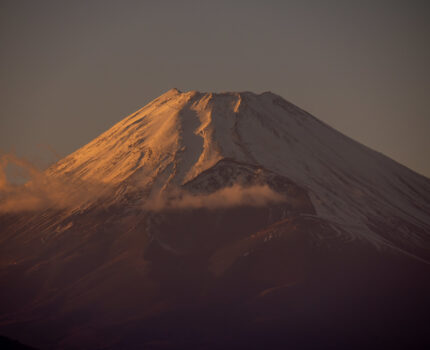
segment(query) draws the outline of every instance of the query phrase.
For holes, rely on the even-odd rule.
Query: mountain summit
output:
[[[428,307],[430,252],[430,180],[345,136],[276,94],[243,92],[205,93],[172,89],[121,121],[91,142],[55,164],[21,188],[3,187],[0,191],[0,278],[3,288],[0,300],[0,333],[31,345],[55,349],[188,349],[310,347],[316,342],[322,347],[332,347],[334,341],[342,349],[358,343],[367,348],[404,344],[409,349],[424,339]]]
[[[318,216],[329,221],[336,230],[343,233],[349,239],[362,238],[380,246],[399,240],[406,247],[422,241],[422,230],[429,230],[430,210],[430,181],[388,158],[350,139],[279,96],[269,92],[255,94],[250,92],[230,93],[202,93],[195,91],[182,93],[176,89],[172,89],[118,123],[88,144],[50,168],[48,174],[113,185],[124,183],[152,192],[162,191],[171,186],[183,186],[223,160],[231,160],[243,164],[258,166],[289,179],[307,191]],[[392,222],[393,236],[384,236],[376,231],[378,218]]]

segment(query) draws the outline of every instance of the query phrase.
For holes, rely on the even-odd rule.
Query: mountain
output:
[[[418,348],[427,339],[430,283],[430,180],[343,135],[276,94],[181,92],[173,88],[117,124],[91,142],[41,173],[34,172],[30,182],[18,188],[7,184],[0,188],[0,279],[2,287],[0,302],[0,333],[42,349],[159,349],[278,348],[284,346],[295,348],[396,347]]]

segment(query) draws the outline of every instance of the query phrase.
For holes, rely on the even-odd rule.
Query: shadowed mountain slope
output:
[[[427,341],[430,282],[430,181],[388,158],[346,137],[275,94],[181,92],[175,89],[167,92],[18,189],[7,186],[0,189],[0,333],[42,349],[175,349],[276,348],[287,346],[294,348],[373,348],[390,347],[417,348]]]

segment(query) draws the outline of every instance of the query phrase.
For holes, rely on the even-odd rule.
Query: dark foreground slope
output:
[[[23,344],[15,340],[10,339],[6,337],[0,336],[0,348],[7,350],[37,350],[36,348],[30,347]]]
[[[1,243],[1,305],[0,332],[43,349],[174,349],[277,348],[289,346],[293,348],[418,348],[428,342],[429,326],[430,265],[418,257],[393,249],[376,247],[365,241],[351,240],[333,229],[331,223],[318,218],[306,191],[288,179],[260,168],[231,161],[224,161],[185,186],[189,192],[215,192],[235,181],[249,187],[263,182],[277,192],[289,196],[290,201],[258,207],[247,205],[223,208],[170,208],[154,211],[137,209],[130,198],[127,206],[104,206],[98,203],[82,212],[69,213],[50,211],[38,213],[2,216],[2,231],[7,232]]]

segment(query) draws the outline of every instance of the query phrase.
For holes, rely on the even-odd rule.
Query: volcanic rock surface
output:
[[[428,340],[429,325],[430,261],[430,180],[343,135],[275,94],[182,92],[172,89],[120,122],[85,146],[55,164],[17,191],[6,185],[0,189],[0,334],[42,349],[144,349],[310,348],[419,348]]]

